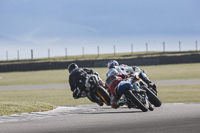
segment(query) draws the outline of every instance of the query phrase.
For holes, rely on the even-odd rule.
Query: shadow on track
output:
[[[73,114],[77,114],[75,113],[80,114],[122,114],[137,113],[144,113],[139,109],[130,109],[126,107],[121,107],[117,109],[114,109],[110,107],[109,108],[107,107],[96,107],[92,108],[93,110],[94,111],[89,111],[77,112],[73,112]]]
[[[87,113],[90,114],[121,114],[124,113],[122,114],[135,113],[144,113],[141,111],[120,111],[116,112],[99,112]]]

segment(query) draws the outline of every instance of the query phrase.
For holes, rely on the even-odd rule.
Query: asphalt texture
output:
[[[153,111],[143,112],[138,109],[129,109],[124,106],[117,109],[113,109],[108,106],[88,105],[84,105],[63,107],[59,107],[54,110],[46,112],[41,112],[26,114],[3,116],[0,117],[0,132],[3,133],[81,133],[132,133],[194,133],[200,133],[200,104],[196,103],[191,103],[183,104],[179,104],[164,104]]]

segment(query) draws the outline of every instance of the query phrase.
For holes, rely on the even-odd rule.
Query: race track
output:
[[[157,108],[153,111],[146,112],[142,112],[137,109],[129,109],[124,106],[118,109],[111,109],[110,107],[106,106],[101,107],[97,105],[84,105],[63,107],[59,107],[52,111],[26,114],[6,116],[0,116],[0,132],[3,133],[123,133],[186,133],[200,133],[200,104],[196,103],[188,103],[184,104],[178,103],[180,104],[163,104],[161,107]]]

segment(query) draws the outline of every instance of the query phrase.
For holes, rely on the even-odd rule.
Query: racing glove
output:
[[[81,92],[79,88],[78,87],[74,89],[73,94],[74,99],[77,99],[81,97]]]
[[[98,76],[99,75],[96,71],[94,74]]]

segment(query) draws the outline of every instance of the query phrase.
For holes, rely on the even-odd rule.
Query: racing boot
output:
[[[152,88],[155,92],[157,96],[157,88],[155,84],[154,83],[150,83],[149,87]]]
[[[103,106],[105,104],[102,102],[98,102],[96,103],[100,106]]]

